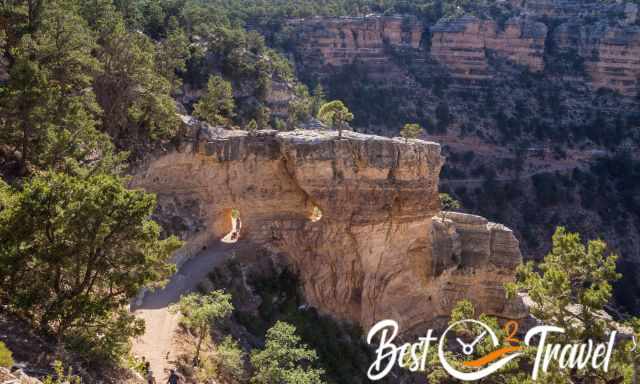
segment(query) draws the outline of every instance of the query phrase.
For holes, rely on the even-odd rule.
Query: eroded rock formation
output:
[[[404,330],[419,330],[448,314],[457,301],[463,298],[470,299],[481,312],[512,318],[523,317],[524,311],[519,302],[506,302],[502,285],[513,278],[514,268],[521,260],[518,243],[510,230],[479,217],[454,213],[441,214],[438,196],[439,173],[443,162],[438,144],[416,140],[408,141],[350,133],[341,141],[334,132],[297,131],[287,132],[264,131],[252,137],[241,131],[225,131],[204,127],[179,149],[150,160],[133,178],[133,185],[159,194],[158,220],[188,241],[179,258],[189,257],[222,238],[231,228],[231,209],[239,209],[242,222],[241,241],[280,254],[299,273],[306,298],[311,305],[337,318],[357,322],[366,327],[382,319],[397,318]],[[322,211],[322,219],[312,220],[316,206]]]
[[[372,15],[367,17],[316,18],[291,20],[288,25],[295,31],[292,35],[296,43],[298,53],[302,61],[301,65],[316,67],[330,66],[339,67],[353,63],[357,60],[374,65],[379,65],[387,63],[389,58],[385,50],[385,46],[419,48],[424,27],[415,17],[387,16]]]
[[[492,50],[499,56],[518,64],[524,65],[531,71],[535,72],[544,70],[544,50],[547,28],[544,24],[524,18],[512,18],[506,24],[502,31],[494,20],[481,20],[472,16],[466,16],[457,19],[441,21],[431,29],[432,33],[432,47],[431,51],[434,58],[450,69],[455,77],[473,80],[485,79],[489,78],[487,50]]]
[[[589,85],[595,90],[602,88],[615,90],[626,96],[635,96],[638,92],[638,82],[640,78],[640,26],[619,24],[615,26],[605,22],[593,24],[580,24],[568,22],[558,27],[553,37],[559,49],[569,53],[574,52],[584,61],[584,68],[587,72]]]
[[[18,370],[12,373],[8,368],[0,367],[0,383],[13,384],[42,384],[42,381],[39,380],[26,374],[22,370]]]
[[[505,74],[492,63],[492,57],[525,67],[531,72],[555,73],[545,71],[545,54],[549,58],[560,52],[578,52],[584,63],[584,68],[576,68],[577,76],[575,80],[585,85],[592,91],[602,88],[613,90],[627,96],[635,96],[639,91],[640,67],[640,27],[638,23],[638,5],[626,2],[604,4],[596,1],[560,0],[511,0],[515,15],[501,25],[496,21],[468,15],[452,19],[443,19],[434,25],[426,26],[414,18],[399,16],[385,16],[297,19],[289,22],[295,55],[301,71],[321,76],[326,75],[328,67],[339,68],[356,62],[367,66],[367,73],[372,79],[404,84],[413,82],[411,78],[393,56],[399,52],[412,52],[412,61],[426,66],[433,59],[455,79],[471,82],[501,78]],[[421,43],[424,29],[428,29],[430,41]],[[551,59],[563,61],[570,57],[565,55]],[[431,47],[423,51],[415,50],[421,46]],[[550,40],[554,46],[546,46]],[[404,60],[402,54],[397,59]]]

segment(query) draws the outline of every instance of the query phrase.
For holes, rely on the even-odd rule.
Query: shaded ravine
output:
[[[150,362],[151,368],[158,383],[166,382],[169,369],[174,367],[176,356],[173,339],[178,326],[179,315],[170,313],[169,308],[172,304],[176,303],[182,295],[196,290],[198,285],[206,280],[209,273],[216,267],[232,256],[234,252],[239,248],[237,244],[227,244],[220,241],[184,263],[176,274],[172,276],[168,284],[162,289],[147,293],[142,300],[131,305],[131,310],[137,317],[145,320],[146,330],[144,335],[134,340],[132,348],[132,353],[137,356],[146,358]]]

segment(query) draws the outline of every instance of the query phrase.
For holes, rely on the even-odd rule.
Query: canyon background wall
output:
[[[395,136],[406,122],[417,122],[427,129],[427,136],[443,144],[443,153],[448,159],[442,174],[441,188],[460,200],[468,211],[479,212],[495,221],[507,223],[521,240],[525,258],[540,259],[547,253],[553,228],[562,224],[588,238],[603,237],[614,250],[621,254],[620,269],[628,272],[617,287],[619,300],[630,311],[640,310],[640,296],[626,293],[640,291],[640,236],[640,210],[637,163],[640,158],[640,30],[638,4],[628,1],[610,2],[571,0],[515,0],[502,4],[502,12],[487,11],[436,20],[408,15],[371,15],[343,18],[314,18],[290,20],[279,36],[296,66],[298,76],[311,87],[321,83],[330,99],[343,99],[357,117],[353,124],[357,131]]]

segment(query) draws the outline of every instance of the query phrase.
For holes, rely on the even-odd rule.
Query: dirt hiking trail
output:
[[[183,294],[196,291],[198,284],[206,280],[208,275],[215,267],[220,265],[229,258],[238,247],[234,244],[226,244],[221,242],[185,262],[177,273],[172,277],[167,285],[162,289],[146,293],[142,301],[131,305],[131,310],[136,316],[145,320],[146,324],[146,331],[144,335],[134,340],[132,353],[139,357],[145,357],[150,363],[152,371],[158,384],[165,383],[168,378],[168,370],[174,367],[176,357],[173,340],[178,324],[179,315],[170,313],[169,309],[170,305],[176,303]]]

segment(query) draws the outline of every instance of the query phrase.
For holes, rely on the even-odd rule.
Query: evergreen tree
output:
[[[405,138],[408,143],[408,139],[413,139],[417,138],[424,133],[424,131],[422,127],[418,124],[405,124],[400,133],[401,137]]]
[[[326,96],[322,86],[319,82],[313,90],[311,112],[313,116],[318,116],[319,111],[322,106],[326,103]]]
[[[571,233],[560,226],[553,235],[551,251],[535,269],[532,261],[519,268],[517,284],[508,285],[509,290],[512,294],[518,289],[526,292],[534,303],[530,308],[531,314],[544,323],[564,328],[565,332],[561,334],[553,334],[548,337],[547,343],[585,343],[588,339],[597,340],[606,340],[609,332],[615,330],[618,325],[603,313],[612,296],[612,283],[622,276],[616,272],[617,255],[607,252],[607,245],[599,240],[591,240],[585,246],[578,233]],[[627,352],[627,346],[622,345],[614,349],[608,372],[593,369],[588,366],[579,370],[567,371],[554,367],[542,378],[550,382],[564,382],[568,379],[572,382],[630,382],[633,355]],[[633,324],[638,325],[638,320]]]
[[[270,124],[271,112],[269,108],[261,105],[257,110],[256,113],[255,119],[259,129],[265,129],[269,128]]]
[[[287,124],[289,130],[293,129],[301,122],[308,120],[311,114],[311,100],[306,86],[299,84],[295,90],[295,98],[289,102]]]
[[[108,346],[115,349],[126,347],[129,336],[139,334],[142,326],[123,307],[144,287],[160,282],[172,273],[174,267],[167,262],[171,254],[181,243],[174,237],[160,241],[160,227],[149,218],[155,206],[155,197],[141,192],[127,190],[120,179],[106,175],[79,177],[53,173],[35,177],[25,183],[21,190],[15,190],[3,183],[0,188],[0,293],[11,308],[28,316],[45,332],[54,335],[59,343],[76,337],[84,340],[80,345]],[[112,358],[120,353],[105,351]]]
[[[247,124],[246,129],[249,133],[251,136],[251,134],[255,134],[258,129],[258,127],[257,123],[255,119],[253,119]]]
[[[267,331],[265,347],[261,350],[254,350],[251,355],[251,362],[256,371],[250,383],[257,384],[270,384],[274,383],[291,384],[318,384],[323,383],[322,377],[324,370],[311,367],[317,360],[317,353],[301,343],[300,337],[296,335],[294,326],[284,322],[279,321]]]
[[[222,77],[213,75],[209,79],[206,91],[199,101],[194,105],[194,115],[213,125],[231,126],[231,119],[234,115],[235,104],[233,98],[233,93],[231,83],[222,79]]]
[[[353,120],[354,116],[344,104],[342,101],[334,100],[323,105],[320,109],[317,117],[332,128],[338,130],[339,134],[339,138],[342,138],[342,131],[349,128],[348,123]]]
[[[120,147],[127,148],[143,145],[155,140],[172,138],[176,133],[179,126],[174,100],[170,97],[171,85],[166,78],[157,72],[157,55],[154,43],[147,37],[139,33],[126,31],[121,20],[115,24],[114,29],[106,34],[98,52],[98,59],[103,63],[104,71],[95,79],[94,86],[99,104],[103,110],[102,127],[116,142]]]
[[[68,0],[57,0],[42,11],[39,29],[31,35],[25,35],[13,50],[14,60],[7,89],[0,96],[0,114],[4,117],[2,127],[2,140],[20,152],[23,171],[28,167],[47,168],[58,168],[71,162],[87,163],[94,160],[98,154],[108,155],[112,152],[109,139],[97,130],[97,121],[100,111],[91,88],[93,77],[100,72],[100,65],[91,53],[96,47],[92,33],[84,20],[80,16],[75,2]]]
[[[161,42],[157,56],[157,64],[159,73],[169,80],[174,90],[181,86],[181,81],[178,75],[186,70],[186,62],[190,56],[188,38],[182,29],[176,26],[168,35],[166,39]]]
[[[219,290],[213,291],[205,295],[195,294],[191,294],[181,297],[179,303],[171,310],[180,312],[182,316],[181,322],[187,327],[195,331],[197,339],[196,351],[194,357],[194,365],[198,365],[202,343],[207,335],[212,322],[222,319],[230,315],[233,310],[233,306],[231,303],[231,295],[227,294]]]

